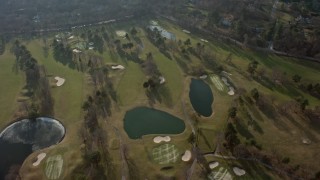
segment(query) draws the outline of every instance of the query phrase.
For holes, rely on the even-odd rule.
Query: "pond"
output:
[[[192,79],[191,81],[190,88],[189,97],[192,105],[195,111],[201,115],[207,117],[212,116],[210,115],[214,112],[212,111],[213,95],[210,86],[203,81],[204,80]]]
[[[154,134],[180,134],[185,130],[185,126],[184,121],[180,119],[165,112],[145,107],[139,107],[131,110],[127,112],[124,118],[124,128],[128,135],[132,139],[140,139],[143,135]]]
[[[4,129],[0,134],[0,179],[4,179],[9,176],[8,172],[17,171],[20,167],[24,160],[33,152],[50,146],[59,143],[63,138],[65,134],[65,129],[63,125],[58,121],[54,119],[44,117],[40,117],[35,120],[24,119],[13,123]],[[14,176],[14,174],[11,175]]]

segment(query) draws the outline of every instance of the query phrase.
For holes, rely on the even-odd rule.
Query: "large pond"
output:
[[[124,128],[128,135],[132,139],[136,139],[140,138],[144,135],[153,134],[180,134],[185,130],[185,126],[184,121],[180,119],[165,112],[145,107],[138,107],[127,112],[124,119]]]
[[[24,119],[16,122],[10,125],[3,130],[0,134],[0,179],[5,179],[6,176],[9,177],[9,171],[18,170],[25,159],[33,152],[37,150],[45,148],[58,143],[62,140],[65,134],[65,129],[63,125],[58,121],[54,119],[44,117],[40,117],[35,120]]]
[[[212,112],[213,95],[210,86],[203,81],[204,80],[192,79],[191,81],[190,88],[189,97],[192,105],[195,111],[201,115],[207,117],[211,116]]]

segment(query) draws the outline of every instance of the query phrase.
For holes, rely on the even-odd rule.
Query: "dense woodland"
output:
[[[288,14],[294,19],[290,20],[280,20],[275,17],[273,6],[274,1],[251,0],[247,1],[215,0],[199,0],[187,1],[183,0],[175,1],[171,0],[161,1],[147,1],[143,0],[131,1],[117,1],[113,0],[101,1],[84,1],[78,2],[77,0],[67,1],[18,1],[20,2],[3,0],[2,5],[0,8],[0,32],[29,32],[34,30],[47,29],[70,28],[76,25],[95,23],[112,19],[122,20],[129,17],[140,18],[144,16],[150,17],[155,16],[163,16],[178,19],[180,24],[230,37],[250,46],[263,48],[267,48],[273,44],[274,49],[283,52],[303,56],[316,57],[320,57],[320,38],[319,27],[320,23],[319,10],[320,4],[317,0],[299,1],[286,1],[275,9],[281,13]]]

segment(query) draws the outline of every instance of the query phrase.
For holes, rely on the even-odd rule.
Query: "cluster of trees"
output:
[[[154,60],[153,56],[151,52],[147,53],[145,62],[142,65],[142,67],[144,71],[148,78],[148,80],[147,81],[143,83],[143,87],[146,88],[156,88],[159,84],[159,78],[161,75],[161,74]]]
[[[15,70],[18,71],[20,70],[25,72],[26,76],[26,81],[28,89],[33,90],[35,90],[38,86],[39,81],[40,77],[40,73],[38,63],[37,65],[37,60],[33,58],[31,54],[24,45],[20,44],[21,43],[17,40],[14,44],[12,48],[12,51],[16,58],[15,65]]]
[[[104,50],[104,41],[102,37],[96,34],[92,35],[92,34],[88,36],[89,42],[93,42],[94,43],[94,47],[95,49],[93,50],[97,50],[100,53],[102,54]]]
[[[320,85],[319,83],[313,84],[314,83],[311,83],[307,84],[301,84],[299,85],[300,89],[302,89],[304,91],[317,98],[320,99]]]
[[[271,154],[264,150],[262,146],[255,141],[254,137],[245,127],[241,118],[247,119],[248,123],[248,126],[252,126],[256,131],[264,133],[259,125],[255,122],[258,116],[251,117],[252,112],[251,109],[254,108],[253,103],[267,116],[271,116],[267,106],[277,107],[272,110],[271,114],[278,114],[270,118],[277,122],[283,118],[296,118],[296,116],[302,116],[304,120],[308,119],[314,125],[320,126],[320,108],[318,107],[312,109],[306,108],[308,105],[308,100],[304,98],[300,98],[290,101],[281,103],[279,102],[275,103],[272,99],[255,88],[248,92],[242,89],[234,103],[234,106],[229,109],[229,117],[235,120],[228,123],[224,133],[224,147],[232,153],[236,158],[257,161],[272,168],[280,175],[287,176],[291,178],[313,179],[319,173],[313,174],[305,166],[293,165],[288,157],[282,157],[276,153]],[[239,140],[239,134],[247,139],[246,141]],[[282,117],[276,117],[278,116],[284,116]]]
[[[73,69],[74,67],[75,69],[75,64],[73,60],[73,53],[71,48],[67,44],[67,46],[62,43],[57,42],[59,41],[54,40],[52,45],[53,47],[53,56],[55,60],[63,64],[64,65],[69,67]]]
[[[50,116],[54,114],[54,101],[51,94],[51,90],[50,85],[46,76],[45,68],[43,66],[39,66],[36,59],[33,58],[31,54],[24,45],[20,44],[19,40],[15,42],[12,48],[12,52],[16,57],[16,61],[15,66],[16,70],[20,70],[25,72],[26,80],[26,87],[29,92],[30,99],[32,101],[30,105],[26,107],[27,112],[31,118],[35,118],[39,114]]]
[[[232,123],[228,123],[227,127],[224,134],[225,142],[224,144],[223,144],[226,149],[230,150],[230,152],[234,152],[234,148],[241,143],[240,142],[240,141],[238,137],[237,136],[237,132],[234,127]]]
[[[91,76],[92,82],[93,82],[94,90],[92,94],[88,96],[86,100],[83,104],[82,108],[85,114],[84,117],[84,125],[82,129],[80,129],[80,134],[83,140],[83,163],[72,172],[72,176],[74,179],[79,178],[85,178],[89,177],[93,179],[115,179],[115,174],[113,162],[108,150],[108,138],[104,128],[99,125],[99,120],[107,120],[107,118],[111,116],[112,101],[113,99],[116,103],[117,97],[111,80],[108,76],[108,69],[104,67],[101,59],[97,57],[90,57],[88,64],[89,69],[88,71]]]
[[[162,36],[160,31],[156,28],[151,29],[149,28],[146,29],[148,39],[158,48],[161,53],[167,57],[167,58],[172,59],[172,58],[169,52],[168,53],[169,49],[166,42],[168,41],[172,41],[173,40],[168,40],[164,37]]]

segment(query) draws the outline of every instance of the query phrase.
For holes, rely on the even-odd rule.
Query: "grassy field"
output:
[[[24,74],[21,72],[14,72],[13,68],[15,61],[15,57],[11,54],[9,50],[10,46],[5,49],[6,50],[4,54],[0,56],[0,65],[1,69],[0,74],[0,80],[1,84],[0,89],[0,111],[1,109],[0,118],[0,129],[3,129],[6,124],[13,120],[13,115],[18,107],[17,99],[18,99],[20,95],[20,91],[21,91],[24,85]]]

